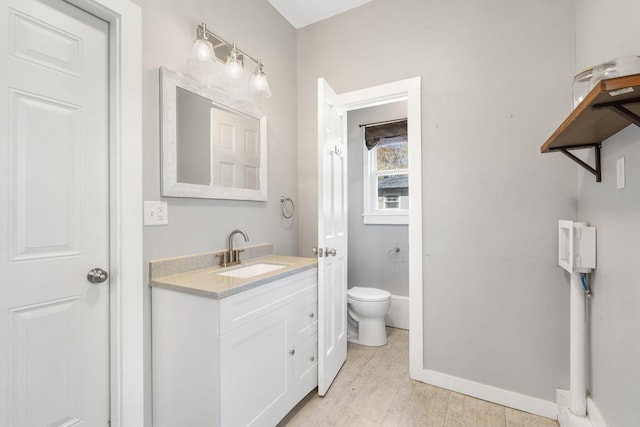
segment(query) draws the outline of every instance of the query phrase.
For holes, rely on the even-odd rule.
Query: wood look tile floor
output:
[[[553,420],[508,408],[409,379],[408,371],[408,331],[388,327],[388,344],[383,347],[367,347],[349,343],[347,360],[324,399],[318,397],[315,391],[309,395],[279,423],[277,427],[316,426],[408,426],[441,427],[559,427],[558,423]]]

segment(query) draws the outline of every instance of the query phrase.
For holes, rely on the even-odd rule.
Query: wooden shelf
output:
[[[597,84],[541,147],[541,153],[557,151],[562,152],[594,174],[598,183],[600,179],[600,148],[603,141],[633,123],[640,126],[640,74],[626,76],[603,80]],[[590,167],[568,151],[593,147],[596,151],[596,167]]]

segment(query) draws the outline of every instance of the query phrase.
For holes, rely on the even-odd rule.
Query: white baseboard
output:
[[[409,330],[409,297],[405,296],[391,295],[391,302],[388,313],[385,317],[385,322],[387,326],[408,330]]]
[[[434,371],[424,369],[420,378],[414,378],[420,381],[463,394],[512,408],[537,415],[553,419],[557,419],[558,415],[558,405],[554,402],[541,399],[502,389]]]
[[[587,399],[587,415],[584,417],[580,417],[573,414],[569,409],[570,395],[569,391],[557,388],[556,393],[559,414],[558,415],[558,420],[561,427],[607,427],[605,422],[594,402],[589,396]]]

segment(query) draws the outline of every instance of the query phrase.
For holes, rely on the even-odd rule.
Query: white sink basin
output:
[[[264,263],[258,263],[249,265],[222,272],[216,274],[223,276],[233,277],[238,278],[248,278],[269,272],[284,268],[286,266],[282,265]]]

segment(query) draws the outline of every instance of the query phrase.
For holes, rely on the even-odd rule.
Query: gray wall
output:
[[[640,130],[633,125],[604,142],[602,152],[603,181],[597,184],[590,174],[580,171],[579,217],[597,227],[597,268],[592,276],[593,297],[589,302],[591,329],[591,358],[589,390],[596,405],[609,426],[640,426],[640,407],[637,402],[640,395],[640,370],[637,365],[640,358],[640,335],[637,330],[640,323],[640,289],[636,267],[640,250],[640,228],[638,224],[640,207]],[[640,54],[640,3],[635,0],[613,0],[605,3],[595,0],[576,0],[577,43],[576,70],[622,56]],[[626,164],[626,189],[616,190],[616,160],[624,156]]]
[[[145,200],[164,200],[168,202],[169,225],[144,228],[144,256],[145,260],[209,251],[226,247],[226,236],[235,228],[245,229],[253,243],[272,242],[276,253],[297,254],[297,213],[291,221],[281,221],[279,196],[284,195],[291,196],[297,203],[296,86],[296,52],[295,29],[265,0],[180,0],[133,0],[142,7],[143,35],[143,151],[144,161],[143,194]],[[184,73],[194,39],[196,26],[201,22],[206,22],[209,29],[227,40],[237,42],[239,47],[263,61],[273,94],[263,105],[268,118],[268,202],[224,201],[198,199],[160,198],[160,156],[159,85],[158,68],[162,66]],[[150,343],[146,342],[146,398],[147,426],[151,421]],[[150,337],[149,293],[145,279],[145,330],[145,336]]]
[[[571,109],[575,50],[574,1],[568,0],[511,1],[376,0],[354,10],[298,30],[298,138],[300,217],[299,248],[311,248],[316,240],[316,97],[316,78],[322,76],[340,93],[415,76],[422,76],[423,210],[424,368],[554,402],[556,386],[568,387],[568,287],[564,274],[557,265],[557,219],[577,217],[576,171],[561,154],[540,154],[540,147]]]
[[[143,9],[143,96],[144,200],[160,200],[158,81],[159,65],[184,72],[197,23],[206,21],[210,29],[264,60],[274,96],[264,104],[269,118],[269,199],[268,203],[169,199],[169,226],[144,228],[145,260],[222,248],[228,231],[238,226],[247,230],[253,242],[273,242],[278,253],[307,255],[316,242],[316,78],[325,76],[339,93],[418,75],[422,76],[424,248],[425,368],[551,400],[555,386],[568,386],[568,280],[556,266],[556,219],[577,217],[576,168],[560,154],[539,155],[539,147],[571,109],[571,77],[576,70],[612,57],[639,52],[638,5],[634,0],[615,0],[616,7],[594,0],[577,1],[577,61],[574,65],[574,2],[567,0],[508,1],[379,0],[296,32],[266,1],[185,0],[180,2],[135,0]],[[640,376],[634,362],[640,359],[638,292],[632,267],[640,238],[635,216],[640,206],[633,187],[639,182],[640,132],[632,127],[611,139],[603,150],[604,181],[596,185],[590,176],[580,176],[580,217],[598,227],[598,269],[594,278],[591,392],[610,426],[639,424],[638,403]],[[295,198],[298,210],[293,223],[281,222],[278,199],[281,193]],[[614,190],[615,160],[623,154],[627,162],[627,190]],[[146,336],[150,336],[147,292]],[[150,408],[150,390],[147,386],[147,413]]]
[[[363,169],[364,165],[363,152],[363,129],[359,125],[407,117],[406,100],[389,104],[349,111],[347,116],[348,126],[348,225],[348,287],[363,286],[385,289],[395,295],[409,296],[408,246],[408,227],[404,225],[391,225],[363,224]],[[396,247],[400,249],[400,253],[391,252]]]

